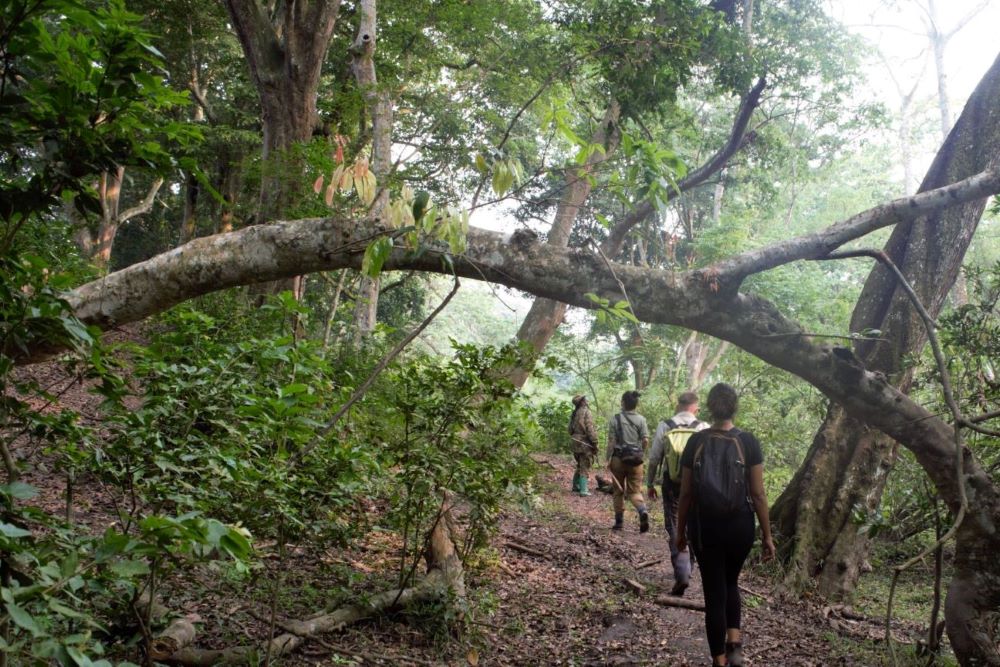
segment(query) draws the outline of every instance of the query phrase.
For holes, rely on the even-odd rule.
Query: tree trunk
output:
[[[725,341],[720,342],[713,355],[709,357],[711,350],[710,340],[704,339],[700,334],[692,333],[682,350],[683,367],[686,371],[686,384],[683,391],[698,391],[703,385],[708,376],[714,369],[729,348],[729,343]]]
[[[378,220],[382,218],[389,202],[389,191],[386,183],[392,169],[391,152],[391,137],[393,117],[392,102],[388,90],[378,87],[374,58],[377,30],[376,0],[361,0],[358,32],[351,48],[354,77],[362,91],[372,125],[372,154],[371,167],[377,183],[378,193],[368,212],[369,219]],[[355,304],[355,344],[360,345],[375,329],[380,288],[380,279],[362,275]]]
[[[559,247],[566,247],[576,218],[592,189],[591,176],[596,166],[608,159],[616,150],[621,137],[616,125],[620,114],[620,106],[616,100],[612,100],[605,112],[602,120],[590,139],[590,143],[603,146],[605,150],[592,153],[580,170],[572,166],[566,168],[563,193],[558,204],[554,220],[547,237],[547,243]],[[565,304],[547,299],[536,299],[518,330],[517,340],[526,343],[537,353],[541,352],[563,320],[567,309]],[[522,387],[530,374],[531,366],[526,364],[512,370],[508,379],[517,387]],[[640,376],[637,372],[637,383]]]
[[[316,99],[320,76],[339,12],[340,0],[316,0],[312,2],[286,2],[275,11],[273,21],[261,0],[226,0],[227,9],[250,68],[261,106],[263,142],[262,151],[263,161],[257,221],[281,219],[291,204],[307,194],[309,190],[302,164],[291,148],[309,140],[317,123]],[[299,295],[303,282],[299,276],[293,276],[258,287],[256,291],[260,294],[291,290]]]
[[[181,224],[180,235],[180,244],[182,245],[194,238],[197,234],[197,226],[196,213],[200,190],[200,184],[194,174],[188,173],[185,178],[184,195],[184,205]]]
[[[783,538],[783,550],[788,562],[785,581],[796,588],[815,577],[821,593],[836,599],[851,597],[867,550],[867,540],[859,535],[851,515],[858,510],[873,512],[878,508],[888,473],[896,457],[896,443],[846,415],[840,406],[832,405],[800,470],[773,506],[772,521]],[[886,252],[900,268],[933,318],[940,312],[985,207],[985,200],[973,201],[906,224],[897,225],[886,246]],[[925,328],[892,274],[880,264],[870,273],[852,317],[851,332],[878,329],[884,342],[861,341],[855,350],[867,369],[885,374],[904,393],[909,389],[910,375],[904,367],[905,358],[919,354],[926,342]],[[977,88],[933,164],[920,189],[921,193],[961,179],[996,163],[1000,150],[1000,57]]]
[[[695,169],[677,183],[676,192],[683,193],[696,187],[725,167],[729,159],[743,146],[750,119],[766,86],[765,78],[761,78],[743,99],[737,112],[729,139],[706,163]],[[521,326],[517,336],[518,341],[526,341],[537,354],[542,351],[563,320],[566,310],[566,304],[536,300]],[[601,243],[601,252],[609,259],[616,258],[621,251],[630,230],[656,212],[651,202],[645,201],[638,204],[632,212],[612,228],[608,237]],[[589,192],[589,182],[577,180],[581,188],[586,186],[586,191],[577,191],[576,195],[584,194],[579,204],[564,206],[561,200],[554,226],[548,237],[549,243],[561,247],[566,247],[576,214]],[[514,369],[509,378],[516,387],[522,387],[531,371],[530,365]],[[674,199],[677,195],[672,191],[665,194],[667,202]],[[567,186],[564,200],[570,195],[573,188]],[[563,217],[560,217],[559,210],[564,210]],[[567,184],[572,174],[567,174]],[[621,299],[620,291],[615,300]],[[591,158],[600,157],[595,153]]]
[[[928,34],[932,47],[935,66],[936,80],[938,92],[938,105],[942,138],[946,138],[951,129],[951,122],[950,103],[947,85],[947,80],[944,63],[944,53],[951,34],[945,34],[940,29],[940,24],[936,9],[935,0],[927,0],[930,23]]]
[[[134,217],[149,212],[152,208],[156,197],[163,182],[162,177],[154,180],[143,200],[124,211],[120,211],[122,185],[124,177],[124,167],[117,167],[114,171],[102,173],[98,185],[98,194],[101,207],[101,216],[95,227],[88,225],[85,220],[78,220],[80,227],[76,235],[76,242],[82,253],[99,268],[106,270],[110,263],[115,237],[120,226]],[[70,210],[71,220],[80,218],[74,211]]]

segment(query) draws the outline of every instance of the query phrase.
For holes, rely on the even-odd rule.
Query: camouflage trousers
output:
[[[593,451],[587,450],[588,451],[576,452],[573,455],[576,462],[576,474],[586,478],[588,475],[593,463],[594,455]]]
[[[614,477],[613,488],[613,508],[616,513],[624,512],[624,500],[626,496],[637,510],[645,506],[645,500],[643,492],[643,465],[633,466],[625,466],[618,457],[614,456],[610,461],[610,471]]]

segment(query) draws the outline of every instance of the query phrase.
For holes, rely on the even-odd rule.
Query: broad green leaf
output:
[[[114,563],[111,567],[112,572],[123,578],[129,579],[148,574],[150,570],[148,563],[143,560],[122,560]]]
[[[0,534],[12,538],[17,538],[26,537],[31,535],[31,531],[6,523],[0,523]]]
[[[38,493],[38,489],[23,482],[18,481],[0,486],[0,494],[19,500],[27,500],[32,498]]]
[[[25,610],[17,605],[12,603],[8,603],[4,605],[10,617],[16,625],[29,632],[35,638],[46,636],[45,632],[37,622],[35,618]]]

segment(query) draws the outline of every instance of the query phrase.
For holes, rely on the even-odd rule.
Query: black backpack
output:
[[[743,444],[738,436],[729,432],[716,429],[708,429],[695,450],[693,466],[693,490],[699,513],[712,516],[728,516],[741,511],[749,505],[747,467]]]
[[[613,454],[620,460],[623,465],[630,467],[635,467],[643,464],[644,458],[644,452],[641,443],[637,444],[626,443],[623,438],[621,420],[623,415],[620,413],[615,416],[616,444]],[[630,424],[635,425],[629,420]]]

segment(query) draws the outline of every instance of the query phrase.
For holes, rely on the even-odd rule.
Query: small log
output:
[[[655,559],[643,562],[635,566],[635,570],[640,570],[660,563],[664,560],[661,558]]]
[[[639,595],[644,595],[647,591],[647,587],[633,579],[625,578],[624,581],[627,587],[633,592]]]
[[[552,469],[558,471],[558,467],[548,460],[534,455],[529,456],[536,464],[543,465],[547,465]]]
[[[688,609],[696,611],[705,611],[704,603],[696,600],[690,600],[685,598],[665,595],[656,597],[655,602],[660,605]]]
[[[150,657],[153,661],[162,662],[179,650],[193,643],[196,636],[196,630],[194,625],[188,618],[178,618],[173,620],[163,632],[150,643]]]
[[[500,569],[512,577],[519,577],[518,573],[512,569],[512,568],[502,561],[498,561],[498,568]]]
[[[519,543],[512,541],[508,541],[504,544],[509,548],[523,553],[541,558],[548,558],[548,554]]]

